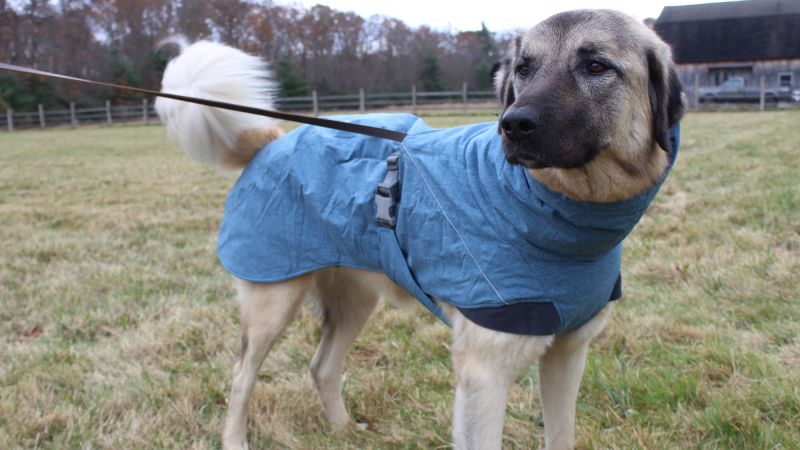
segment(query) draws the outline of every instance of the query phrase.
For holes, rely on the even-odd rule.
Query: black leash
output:
[[[402,142],[406,138],[406,133],[376,127],[333,120],[287,113],[283,112],[239,105],[213,100],[186,96],[146,89],[78,78],[4,63],[0,63],[0,69],[18,73],[41,76],[111,88],[121,89],[153,96],[157,96],[219,108],[269,117],[278,119],[345,131],[398,142]]]

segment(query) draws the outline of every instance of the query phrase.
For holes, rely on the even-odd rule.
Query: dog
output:
[[[619,289],[619,244],[651,200],[672,165],[677,147],[677,127],[686,107],[669,48],[650,28],[617,11],[583,10],[557,14],[515,37],[510,56],[497,66],[493,76],[502,111],[497,124],[433,131],[409,116],[344,119],[400,128],[410,135],[401,147],[304,126],[285,136],[269,119],[158,98],[156,109],[172,135],[190,156],[225,170],[247,167],[229,196],[220,239],[220,257],[235,277],[243,330],[241,359],[236,363],[223,434],[224,448],[247,448],[246,411],[259,367],[306,297],[312,297],[322,308],[323,334],[310,368],[326,416],[335,429],[351,422],[341,396],[344,356],[381,300],[403,302],[419,300],[452,326],[452,356],[457,385],[452,429],[453,445],[459,449],[500,449],[506,400],[512,382],[529,366],[538,360],[546,449],[574,448],[575,407],[589,343],[606,325]],[[566,223],[561,230],[548,221],[534,239],[555,239],[553,244],[536,242],[531,251],[551,247],[545,259],[559,259],[569,246],[588,269],[562,279],[563,266],[547,277],[557,281],[554,287],[513,265],[490,268],[495,249],[461,255],[456,270],[444,268],[452,249],[480,246],[484,231],[458,232],[462,219],[448,216],[461,201],[447,202],[448,194],[476,160],[496,171],[477,170],[478,191],[495,185],[494,174],[511,177],[517,185],[498,188],[519,204],[545,204],[546,214]],[[377,256],[377,262],[352,263],[347,249],[326,257],[333,244],[307,243],[316,233],[303,234],[296,223],[309,223],[308,230],[319,230],[306,211],[293,222],[292,198],[304,187],[287,180],[316,166],[316,158],[339,158],[333,165],[343,165],[367,149],[379,154],[368,175],[367,191],[353,193],[343,202],[328,200],[324,208],[358,198],[364,210],[393,213],[389,225],[346,221],[340,228],[362,247],[376,245],[390,253]],[[162,90],[266,108],[270,108],[268,71],[259,59],[218,44],[199,42],[188,47],[166,68]],[[582,214],[638,204],[633,222],[588,244],[581,241]],[[400,179],[399,201],[383,208],[365,193],[393,177]],[[446,230],[441,243],[406,223],[415,214],[435,219],[434,230]],[[354,178],[323,168],[309,176],[313,181],[324,177],[322,192]],[[463,151],[423,153],[426,137],[436,142],[469,143]],[[272,255],[295,245],[300,249],[284,270]],[[603,241],[603,255],[612,255],[609,265],[593,266],[598,258],[586,250]],[[556,301],[515,302],[511,296],[548,294]],[[398,149],[405,168],[398,175],[385,159]],[[496,295],[501,302],[473,305],[459,301],[463,297],[487,298]],[[596,292],[579,290],[587,278],[599,272]],[[266,222],[276,237],[264,240],[254,221]],[[436,165],[456,167],[451,178],[431,172]],[[299,142],[311,142],[325,151],[295,150]],[[440,277],[457,279],[454,287],[438,287]],[[280,159],[289,160],[290,169],[269,170]],[[388,270],[387,259],[400,259],[402,268]],[[478,194],[478,201],[464,210],[486,209]],[[525,320],[508,321],[508,310]],[[588,312],[568,313],[589,303]],[[505,210],[493,209],[499,223]],[[417,206],[428,196],[432,206]],[[258,203],[255,207],[242,207],[246,200]],[[460,275],[474,278],[458,284]]]

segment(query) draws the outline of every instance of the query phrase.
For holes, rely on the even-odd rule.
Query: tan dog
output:
[[[525,165],[542,184],[577,200],[608,202],[635,197],[659,180],[668,165],[668,130],[683,116],[684,107],[681,89],[674,72],[670,49],[651,29],[625,15],[611,11],[580,11],[558,14],[516,37],[511,55],[496,71],[495,82],[503,110],[498,132],[502,134],[507,161]],[[578,330],[557,336],[527,336],[492,331],[472,323],[455,308],[442,304],[453,325],[452,354],[457,383],[452,439],[457,449],[500,449],[506,400],[511,384],[520,373],[538,360],[547,449],[565,449],[574,447],[575,406],[589,343],[604,328],[611,310],[609,306]],[[415,301],[383,274],[344,268],[327,268],[280,283],[265,284],[237,280],[243,330],[242,355],[236,365],[223,437],[225,448],[246,448],[247,407],[260,365],[305,298],[313,296],[323,310],[323,334],[310,368],[326,415],[334,427],[345,427],[350,420],[341,396],[344,356],[380,300]],[[279,130],[263,119],[160,99],[157,104],[159,114],[190,155],[221,167],[241,167],[264,145],[281,135]],[[231,49],[210,43],[197,43],[169,65],[164,80],[164,91],[198,93],[227,101],[269,107],[269,101],[259,96],[265,73],[258,60]]]

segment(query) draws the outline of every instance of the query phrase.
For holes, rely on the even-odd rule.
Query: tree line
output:
[[[352,12],[342,12],[321,4],[308,8],[269,1],[237,0],[0,0],[0,61],[75,76],[141,87],[157,88],[167,61],[176,53],[174,48],[157,46],[161,39],[181,33],[191,40],[208,39],[225,43],[263,57],[271,65],[282,96],[304,96],[315,90],[321,95],[352,94],[362,87],[369,92],[407,91],[414,84],[421,90],[458,90],[465,81],[471,89],[491,89],[490,68],[508,44],[509,36],[492,33],[484,25],[481,30],[461,32],[435,30],[426,26],[412,28],[400,20],[384,16],[362,17]],[[38,103],[50,108],[72,102],[89,107],[107,99],[120,103],[139,101],[140,95],[39,78],[25,78],[0,72],[0,107],[33,111]]]

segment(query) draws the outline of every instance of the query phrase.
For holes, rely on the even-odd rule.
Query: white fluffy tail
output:
[[[275,120],[265,117],[215,108],[160,97],[156,100],[155,108],[162,122],[166,124],[169,134],[193,159],[211,164],[221,169],[234,169],[243,167],[264,144],[280,135],[280,131],[274,126]],[[272,92],[275,86],[268,78],[270,74],[265,63],[260,59],[228,46],[206,41],[201,41],[188,46],[180,42],[181,54],[167,65],[162,82],[162,91],[177,94],[215,100],[267,109],[272,107]]]

